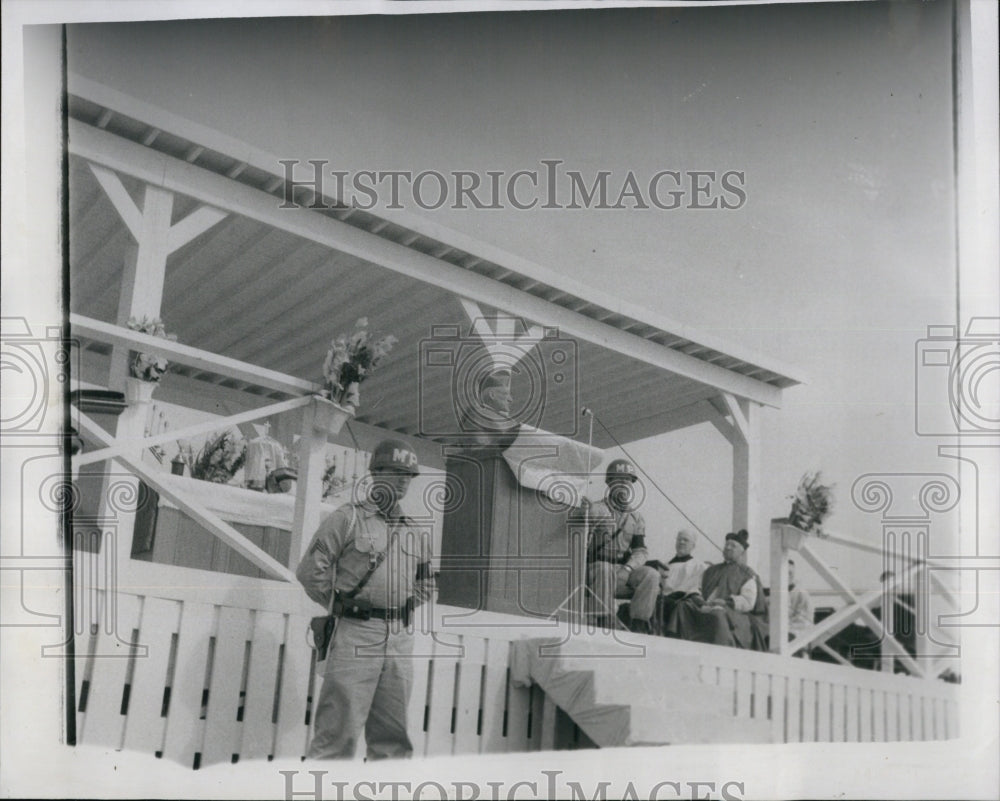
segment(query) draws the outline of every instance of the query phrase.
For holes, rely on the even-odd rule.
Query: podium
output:
[[[444,509],[440,573],[438,583],[440,603],[479,610],[540,617],[549,617],[584,579],[578,557],[574,559],[571,533],[576,517],[572,508],[553,500],[539,491],[520,486],[500,447],[456,447],[446,458],[447,496],[451,502]]]

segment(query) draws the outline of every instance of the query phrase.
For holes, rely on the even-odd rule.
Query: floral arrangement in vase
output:
[[[821,532],[821,525],[832,509],[833,502],[832,493],[832,486],[820,484],[820,471],[815,473],[805,473],[801,479],[795,495],[789,496],[793,501],[788,520],[790,524],[804,531],[814,531]]]
[[[138,352],[133,352],[129,365],[129,371],[131,376],[146,382],[157,383],[168,370],[169,364],[168,360],[157,354]],[[151,336],[162,338],[171,341],[176,341],[176,335],[167,333],[163,323],[159,318],[152,318],[144,317],[140,320],[133,317],[127,321],[127,328]]]
[[[328,457],[325,470],[322,479],[323,492],[321,497],[324,499],[336,494],[346,485],[346,480],[336,473],[338,465],[336,457]]]
[[[376,370],[398,340],[392,335],[377,337],[369,332],[367,317],[359,318],[351,335],[340,335],[332,341],[324,363],[325,397],[350,411],[355,411],[360,404],[359,385]]]
[[[247,450],[245,441],[230,431],[224,431],[208,439],[195,457],[190,446],[178,443],[181,457],[187,463],[190,476],[197,479],[223,484],[229,483],[246,462]]]

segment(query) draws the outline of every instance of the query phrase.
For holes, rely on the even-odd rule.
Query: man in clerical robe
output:
[[[604,501],[590,506],[587,557],[587,580],[591,593],[589,611],[598,625],[608,628],[617,628],[615,597],[629,597],[632,630],[649,633],[659,589],[659,576],[656,570],[645,565],[648,555],[645,540],[645,522],[641,514],[632,508],[635,493],[634,482],[639,481],[634,465],[622,458],[611,461],[606,472],[607,490]]]
[[[708,567],[702,575],[700,593],[684,599],[674,607],[666,624],[666,635],[689,640],[766,651],[768,630],[766,601],[758,575],[742,561],[749,544],[747,530],[726,534],[722,563]]]
[[[675,554],[664,567],[661,573],[660,597],[657,602],[656,619],[656,633],[664,633],[666,625],[675,606],[686,597],[700,593],[702,576],[709,563],[694,558],[693,554],[696,544],[695,535],[689,529],[682,529],[676,534],[675,545]]]

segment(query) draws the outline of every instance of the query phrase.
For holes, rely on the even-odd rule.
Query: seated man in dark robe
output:
[[[759,650],[767,650],[768,623],[766,602],[760,580],[755,572],[741,561],[749,545],[746,529],[727,534],[723,552],[724,562],[707,568],[702,577],[700,594],[691,596],[675,605],[666,624],[666,635],[689,640]]]

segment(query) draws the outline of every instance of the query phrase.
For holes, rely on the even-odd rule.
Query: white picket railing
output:
[[[140,562],[129,575],[138,584],[100,595],[102,626],[77,633],[77,718],[79,743],[139,750],[193,767],[237,760],[304,756],[310,732],[311,709],[320,682],[305,635],[310,617],[319,611],[295,585]],[[655,665],[657,655],[683,656],[697,663],[702,682],[732,688],[733,715],[770,721],[771,742],[932,740],[958,736],[956,685],[769,654],[641,635],[626,635],[646,646],[645,658]],[[414,686],[408,715],[415,755],[477,754],[571,747],[573,743],[553,737],[556,710],[537,687],[519,687],[510,682],[510,650],[512,640],[553,636],[555,623],[437,606],[430,621],[426,610],[415,623]],[[575,634],[574,647],[586,651],[589,634]]]
[[[79,743],[138,750],[194,767],[242,759],[298,757],[305,755],[314,701],[321,679],[306,637],[310,618],[319,611],[298,587],[278,582],[147,563],[135,564],[130,577],[143,585],[98,594],[100,627],[77,633],[77,730]],[[511,684],[508,670],[510,640],[532,634],[528,629],[500,626],[494,635],[416,633],[414,657],[414,688],[408,717],[416,755],[525,751],[541,748],[543,693]]]

